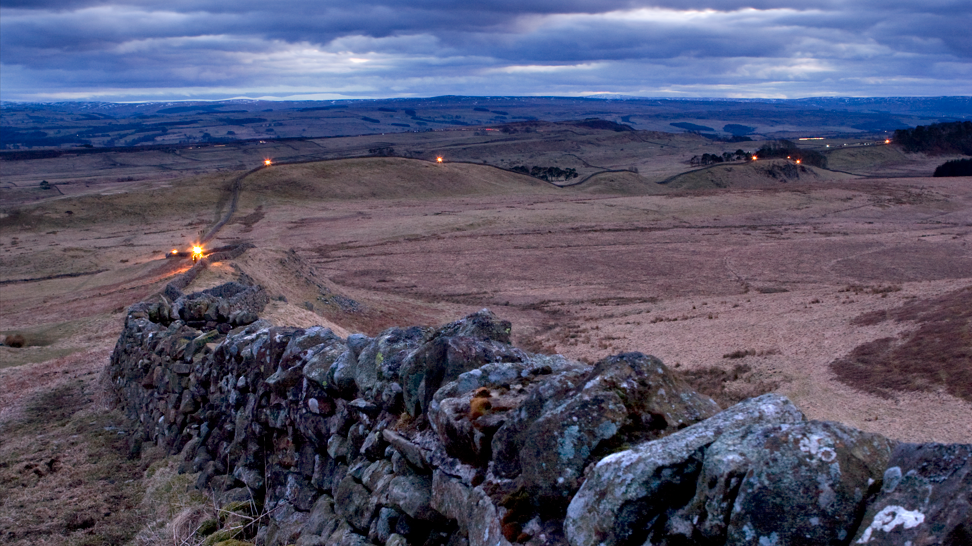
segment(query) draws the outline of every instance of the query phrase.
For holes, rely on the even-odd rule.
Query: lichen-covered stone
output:
[[[352,375],[358,392],[371,395],[378,381],[396,381],[403,362],[409,354],[426,340],[429,334],[429,329],[414,327],[405,329],[401,328],[390,328],[381,333],[362,349],[354,366]]]
[[[393,508],[415,519],[424,520],[435,520],[435,511],[430,507],[432,481],[431,477],[416,475],[408,476],[394,476],[376,492],[378,501],[381,505]]]
[[[615,545],[642,544],[652,530],[650,524],[669,509],[676,509],[688,503],[695,494],[697,478],[702,469],[704,450],[722,435],[752,425],[767,426],[784,423],[801,423],[805,417],[786,399],[776,395],[764,395],[739,404],[703,421],[661,439],[644,443],[631,449],[612,454],[600,460],[569,504],[564,524],[566,537],[572,546]]]
[[[601,360],[584,377],[567,375],[547,381],[528,398],[497,434],[493,442],[506,444],[496,450],[496,472],[506,477],[518,477],[521,485],[537,505],[549,511],[565,506],[579,486],[584,469],[590,462],[626,444],[661,437],[715,414],[719,408],[712,400],[693,391],[656,358],[638,353],[625,353]]]
[[[899,444],[894,450],[884,473],[881,491],[868,507],[852,544],[867,544],[899,546],[918,546],[972,544],[972,444]]]
[[[762,540],[775,541],[780,544],[808,544],[833,545],[846,544],[856,529],[856,517],[864,508],[871,486],[880,480],[889,460],[892,443],[881,436],[856,430],[838,423],[813,421],[805,424],[772,426],[755,432],[749,440],[753,461],[740,486],[733,505],[728,527],[726,544],[748,544]]]

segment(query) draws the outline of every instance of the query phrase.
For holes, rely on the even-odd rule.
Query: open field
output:
[[[968,287],[972,285],[972,180],[901,177],[942,161],[878,146],[831,152],[831,170],[809,168],[790,179],[766,174],[786,160],[729,163],[699,170],[687,164],[692,155],[738,148],[692,135],[594,130],[558,124],[537,124],[534,131],[496,136],[470,130],[300,142],[287,152],[282,143],[201,148],[170,157],[156,150],[4,162],[0,246],[0,335],[24,335],[26,347],[0,347],[0,433],[4,439],[0,479],[24,489],[0,499],[0,512],[31,519],[31,534],[16,534],[12,520],[0,520],[7,543],[99,543],[93,538],[130,535],[138,525],[117,515],[139,502],[129,483],[108,483],[102,470],[78,459],[43,467],[70,438],[80,438],[92,451],[114,446],[112,413],[98,416],[98,377],[120,329],[125,307],[155,292],[190,265],[186,259],[164,257],[174,247],[184,249],[228,212],[232,181],[270,155],[279,160],[307,161],[324,152],[329,161],[274,165],[244,177],[237,210],[209,246],[251,241],[256,246],[234,260],[214,263],[192,283],[190,291],[245,277],[266,286],[274,298],[265,315],[281,325],[329,325],[342,335],[358,331],[374,334],[391,325],[442,323],[486,306],[513,323],[516,344],[592,361],[617,352],[635,350],[656,355],[727,401],[767,389],[787,395],[812,418],[834,420],[905,441],[972,442],[972,398],[952,383],[967,380],[969,351],[955,350],[948,366],[896,367],[894,358],[933,361],[935,347],[969,347]],[[74,522],[59,504],[46,515],[32,510],[47,480],[59,480],[56,465],[71,472],[72,494],[101,490],[118,502],[93,521]],[[513,165],[574,167],[588,180],[566,187],[507,171]],[[65,414],[40,428],[36,421],[59,402],[58,393],[66,392]],[[402,157],[335,157],[368,155],[378,145],[394,147]],[[37,177],[57,182],[58,192],[24,187]],[[876,362],[887,377],[870,381],[860,368]],[[118,461],[130,480],[146,467]],[[432,163],[437,154],[463,162]],[[30,447],[35,432],[50,440]]]

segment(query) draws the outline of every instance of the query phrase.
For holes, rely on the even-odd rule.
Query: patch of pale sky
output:
[[[747,79],[770,80],[803,80],[810,79],[813,75],[826,72],[832,72],[836,69],[827,62],[814,58],[779,58],[777,59],[766,59],[752,60],[740,66],[736,67],[731,77]]]
[[[400,54],[406,51],[417,54],[430,54],[441,55],[446,52],[443,47],[439,38],[433,35],[425,33],[414,34],[385,36],[378,37],[355,34],[337,37],[320,47],[325,51],[342,52],[346,51],[360,53],[383,52],[395,52]]]
[[[778,17],[812,13],[818,13],[814,10],[802,11],[790,8],[763,9],[747,8],[725,11],[711,9],[695,10],[654,7],[646,7],[626,10],[618,10],[592,14],[556,14],[545,17],[552,22],[568,21],[573,23],[598,22],[621,24],[642,23],[655,25],[664,24],[675,26],[700,26],[709,27],[714,24],[740,23],[745,24],[758,24]]]
[[[571,71],[578,70],[589,70],[606,67],[607,63],[600,62],[596,63],[584,63],[568,65],[512,65],[487,69],[484,73],[494,73],[499,72],[508,74],[527,73],[550,73]]]

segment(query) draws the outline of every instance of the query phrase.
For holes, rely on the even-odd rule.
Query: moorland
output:
[[[588,361],[628,350],[653,354],[723,405],[770,390],[790,397],[810,418],[837,421],[903,441],[971,442],[970,312],[972,302],[972,182],[968,177],[933,178],[935,167],[963,155],[909,151],[886,137],[898,126],[848,128],[856,113],[825,116],[820,109],[797,109],[774,128],[742,113],[747,104],[720,105],[721,118],[684,108],[666,115],[596,110],[634,108],[626,101],[530,101],[518,114],[512,99],[473,105],[457,100],[459,110],[431,114],[412,104],[343,108],[301,105],[294,111],[345,137],[291,135],[263,105],[143,106],[146,115],[267,119],[217,128],[174,121],[151,143],[107,128],[83,142],[22,142],[0,157],[0,330],[8,344],[0,347],[0,490],[0,530],[8,543],[124,543],[145,521],[144,494],[180,496],[178,481],[156,482],[144,476],[168,476],[165,458],[127,459],[122,421],[105,394],[102,373],[128,306],[157,292],[192,263],[182,252],[217,227],[206,247],[253,245],[238,258],[211,263],[187,290],[204,289],[231,280],[260,283],[273,295],[264,317],[280,325],[331,327],[335,332],[375,334],[392,325],[441,324],[485,307],[511,322],[516,345]],[[795,162],[796,156],[752,159],[752,153],[783,138],[826,159],[819,166]],[[906,124],[933,116],[910,107],[908,114],[858,114]],[[4,123],[26,127],[38,110],[4,108]],[[673,128],[675,122],[717,129],[733,124],[754,129],[745,135]],[[78,124],[122,124],[97,108]],[[411,125],[382,134],[362,117],[387,121]],[[696,159],[706,154],[732,158],[702,167]],[[190,124],[211,135],[185,138]]]

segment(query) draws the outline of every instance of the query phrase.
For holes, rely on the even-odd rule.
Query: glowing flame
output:
[[[886,139],[885,142],[885,144],[890,144],[891,142],[891,140],[890,139]]]
[[[755,155],[753,155],[752,158],[753,161],[755,161],[759,158]]]
[[[439,163],[443,163],[443,157],[441,156],[437,156],[436,158],[436,162]]]
[[[178,254],[178,250],[176,249],[172,249],[171,253],[172,255],[176,255]]]
[[[196,245],[192,247],[192,258],[193,262],[197,261],[203,257],[203,249],[200,245]]]
[[[801,162],[800,158],[799,160],[798,158],[796,161],[796,164],[800,164]]]
[[[272,165],[272,160],[268,158],[264,160],[264,164],[265,166],[269,166]]]

